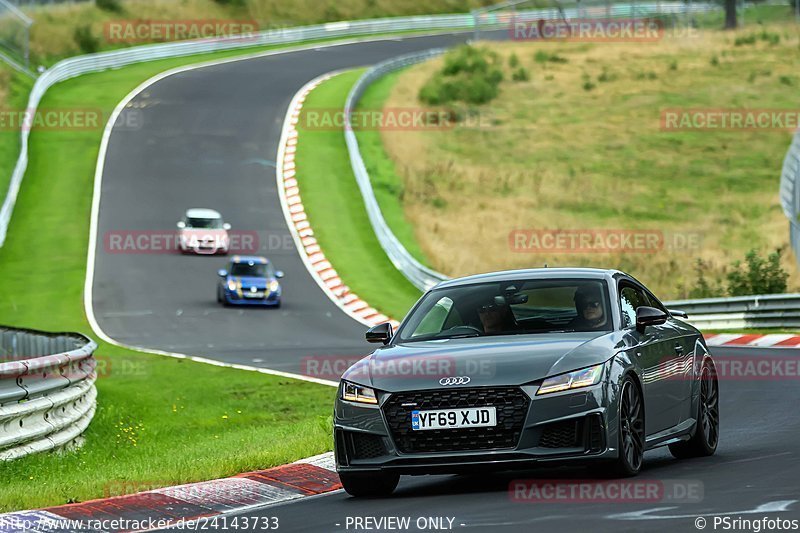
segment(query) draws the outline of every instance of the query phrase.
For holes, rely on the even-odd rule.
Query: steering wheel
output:
[[[464,333],[465,334],[470,333],[483,334],[483,331],[473,326],[467,325],[458,325],[460,326],[455,326],[448,329],[440,332],[436,335],[448,335]]]

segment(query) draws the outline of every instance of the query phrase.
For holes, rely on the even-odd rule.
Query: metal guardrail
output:
[[[353,171],[364,201],[370,221],[381,245],[394,265],[416,287],[423,291],[448,277],[419,263],[403,246],[388,226],[383,216],[371,185],[371,181],[359,149],[359,145],[350,120],[350,112],[355,110],[361,97],[370,85],[387,74],[405,67],[441,55],[445,50],[436,49],[399,57],[376,65],[365,72],[352,88],[345,105],[345,137]],[[701,328],[717,329],[770,328],[791,328],[800,327],[800,294],[753,296],[665,302],[669,307],[686,311],[690,322]],[[792,220],[793,242],[796,251],[800,250],[794,243],[800,236],[800,226],[796,217],[789,214],[800,212],[800,188],[795,189],[795,183],[800,177],[800,131],[785,161],[781,189],[781,198],[787,215]]]
[[[70,333],[49,333],[0,327],[0,461],[11,460],[33,453],[67,447],[76,442],[92,420],[96,407],[96,362],[93,356],[96,344],[86,336]]]
[[[368,87],[377,80],[389,73],[443,54],[445,49],[433,49],[423,52],[406,55],[377,64],[368,70],[355,84],[348,95],[345,106],[345,120],[344,133],[352,168],[364,202],[369,219],[380,244],[396,268],[417,288],[424,291],[448,277],[423,265],[410,254],[390,229],[383,216],[372,186],[371,181],[359,148],[358,141],[352,127],[351,114],[356,108],[360,99]]]
[[[26,110],[30,113],[35,113],[42,98],[48,89],[57,83],[84,74],[122,67],[141,62],[228,50],[270,45],[284,45],[325,39],[395,33],[407,31],[470,30],[475,28],[475,19],[472,13],[458,14],[385,18],[356,21],[345,21],[292,28],[276,29],[245,35],[145,45],[113,51],[74,57],[59,62],[38,78],[31,92]],[[29,131],[24,127],[21,132],[21,151],[10,180],[8,190],[0,210],[0,248],[4,244],[17,196],[27,167]],[[702,11],[708,9],[709,3],[697,3],[688,8],[681,2],[665,3],[636,4],[636,13],[640,13],[649,6],[658,6],[662,10],[667,10],[669,6],[679,6],[683,9]],[[508,28],[509,19],[499,17],[494,20],[481,21],[482,29]],[[528,14],[542,13],[553,10],[530,10]]]
[[[697,300],[685,300],[666,302],[667,307],[684,311],[689,315],[689,322],[702,329],[787,328],[800,328],[800,293],[771,295],[716,298]]]
[[[473,21],[471,14],[423,16],[375,19],[351,22],[340,22],[293,28],[269,30],[249,35],[154,44],[69,58],[56,64],[37,79],[30,94],[27,109],[28,113],[35,113],[41,100],[48,89],[59,82],[81,75],[148,61],[236,49],[242,49],[270,45],[282,45],[342,37],[353,37],[411,31],[472,29]],[[10,180],[8,190],[0,210],[0,247],[4,243],[18,193],[27,167],[29,133],[28,128],[21,128],[21,151]]]
[[[800,182],[800,147],[800,130],[798,130],[784,160],[780,183],[780,198],[783,211],[789,221],[790,237],[791,246],[794,251],[798,264],[800,264]]]

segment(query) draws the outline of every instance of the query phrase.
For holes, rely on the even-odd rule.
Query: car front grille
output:
[[[569,420],[571,421],[558,422],[550,424],[544,427],[540,439],[539,446],[545,448],[568,448],[582,446],[582,443],[578,440],[581,433],[581,424],[582,420]]]
[[[380,457],[386,454],[386,449],[383,443],[383,438],[377,435],[352,433],[353,459],[368,459]]]
[[[417,453],[504,449],[516,447],[522,432],[530,401],[528,397],[520,388],[465,388],[442,390],[426,390],[393,394],[382,407],[397,448],[401,453]],[[412,430],[411,413],[415,410],[428,410],[496,406],[497,427],[485,427],[416,431]]]

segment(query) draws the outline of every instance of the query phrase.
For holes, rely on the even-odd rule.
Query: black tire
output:
[[[225,307],[229,307],[229,303],[226,298],[224,294],[224,290],[220,287],[218,287],[217,294],[217,301]]]
[[[340,473],[339,476],[344,489],[349,494],[354,497],[376,498],[389,496],[394,490],[398,484],[400,475],[394,474],[372,473]]]
[[[640,472],[643,462],[645,442],[644,407],[643,400],[638,387],[630,377],[625,377],[621,386],[618,428],[618,446],[619,454],[617,458],[606,465],[605,473],[607,477],[620,478],[636,476]]]
[[[681,459],[710,456],[715,453],[719,439],[719,389],[717,376],[712,366],[706,363],[703,367],[700,382],[700,397],[698,405],[697,423],[691,438],[686,441],[669,445],[670,452],[676,458]]]

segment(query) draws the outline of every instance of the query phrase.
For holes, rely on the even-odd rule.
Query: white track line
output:
[[[315,44],[250,54],[229,58],[206,61],[174,68],[151,77],[133,90],[118,104],[109,118],[104,130],[97,159],[94,183],[87,255],[87,267],[84,288],[84,306],[88,322],[97,336],[104,341],[110,344],[142,352],[171,357],[191,360],[196,362],[290,378],[337,387],[337,382],[263,368],[237,364],[232,364],[184,354],[129,345],[115,340],[103,331],[96,319],[93,307],[93,287],[101,193],[104,168],[110,137],[117,119],[128,104],[138,95],[152,85],[168,77],[188,71],[258,58],[309,50],[369,42],[391,41],[391,37],[368,38],[354,39],[325,44]],[[449,33],[432,33],[413,36],[409,38],[418,38],[436,35],[445,35]],[[278,152],[282,156],[284,144],[282,141]],[[298,252],[303,258],[305,251],[298,248]],[[294,233],[294,227],[290,224],[290,230]],[[282,165],[282,157],[277,162]],[[281,198],[282,204],[286,198]]]

